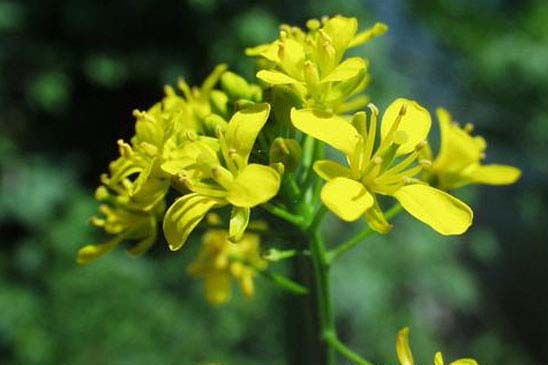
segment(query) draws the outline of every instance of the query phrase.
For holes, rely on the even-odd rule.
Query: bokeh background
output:
[[[92,197],[100,175],[117,153],[115,140],[132,136],[132,109],[145,109],[161,97],[163,84],[176,82],[179,76],[199,84],[216,63],[227,62],[233,70],[253,78],[253,61],[243,56],[243,48],[274,39],[279,22],[302,25],[307,18],[337,13],[359,17],[362,30],[379,20],[390,25],[390,32],[353,52],[371,58],[373,82],[368,93],[382,109],[396,96],[412,97],[431,109],[445,105],[458,120],[475,122],[476,130],[489,140],[488,161],[515,164],[524,170],[519,184],[508,187],[469,187],[458,193],[475,208],[475,226],[464,237],[442,238],[402,214],[392,234],[385,238],[374,238],[345,257],[333,270],[338,324],[345,342],[378,364],[395,364],[395,335],[398,329],[409,324],[417,363],[431,363],[434,352],[442,348],[448,359],[471,355],[484,364],[540,365],[548,363],[548,272],[547,227],[545,216],[548,200],[548,2],[542,0],[412,1],[394,0],[372,1],[292,1],[196,0],[186,1],[0,0],[0,365],[239,364],[284,364],[284,347],[301,329],[283,325],[292,312],[292,299],[259,277],[257,295],[250,301],[237,296],[225,307],[210,308],[203,299],[201,283],[191,280],[185,272],[197,243],[174,255],[161,243],[147,256],[132,260],[121,249],[87,267],[77,267],[74,258],[79,246],[102,239],[87,223],[97,206]],[[327,232],[329,237],[347,236],[352,233],[333,218]]]

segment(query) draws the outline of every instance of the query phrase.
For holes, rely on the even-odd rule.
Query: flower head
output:
[[[363,215],[371,227],[381,233],[387,233],[391,227],[384,217],[377,201],[376,194],[392,196],[412,215],[443,235],[460,234],[467,230],[472,220],[472,211],[465,203],[442,191],[434,188],[415,178],[430,161],[420,159],[418,151],[425,146],[425,140],[430,129],[431,119],[429,113],[416,102],[405,99],[397,99],[385,111],[380,129],[380,143],[376,147],[378,109],[370,104],[371,116],[367,127],[366,113],[356,113],[351,123],[338,116],[310,109],[292,110],[291,119],[295,127],[305,133],[330,145],[345,154],[348,167],[329,160],[315,161],[314,169],[318,175],[327,181],[321,192],[321,199],[326,206],[343,220],[354,221]]]
[[[229,240],[228,231],[215,229],[206,232],[202,239],[202,246],[197,258],[190,266],[188,270],[192,276],[204,279],[206,297],[212,304],[222,304],[228,301],[231,295],[231,281],[234,279],[239,282],[241,289],[245,296],[250,297],[254,292],[254,284],[253,280],[258,270],[264,270],[268,263],[260,255],[259,236],[251,233],[245,233],[238,243],[234,243]]]
[[[268,118],[270,109],[269,104],[257,104],[235,113],[225,128],[218,128],[218,137],[219,150],[217,151],[205,145],[201,146],[202,150],[189,172],[183,171],[177,178],[191,193],[178,198],[167,211],[163,223],[164,233],[171,249],[176,250],[182,246],[191,232],[212,208],[229,205],[233,206],[230,222],[230,238],[237,242],[242,236],[249,221],[250,209],[269,200],[276,195],[279,189],[281,177],[277,170],[269,166],[249,162],[251,151],[258,135]]]
[[[481,136],[471,136],[473,126],[469,124],[462,127],[452,119],[451,115],[444,108],[437,108],[437,116],[439,121],[441,134],[441,146],[438,155],[432,165],[431,176],[435,178],[441,189],[448,190],[471,184],[506,185],[516,182],[521,175],[521,171],[513,166],[493,164],[482,165],[481,161],[485,158],[486,142]]]
[[[405,327],[398,332],[397,340],[396,345],[396,350],[398,359],[400,365],[415,365],[413,357],[409,344],[409,328]],[[464,358],[453,361],[448,365],[478,365],[478,362],[476,360],[468,358]],[[444,365],[443,357],[440,351],[435,354],[434,363],[436,365]]]
[[[279,39],[272,43],[251,48],[246,51],[247,55],[264,57],[268,62],[265,68],[256,74],[259,79],[272,86],[279,86],[284,85],[290,87],[302,101],[306,107],[312,107],[339,112],[343,112],[363,106],[367,103],[367,99],[363,97],[347,104],[344,103],[351,97],[361,92],[368,85],[367,61],[359,57],[354,57],[343,60],[346,50],[366,42],[376,36],[383,34],[387,29],[386,25],[379,23],[362,33],[356,34],[358,27],[357,19],[338,16],[323,20],[323,23],[314,19],[307,22],[308,31],[305,32],[299,28],[286,25],[281,26]]]

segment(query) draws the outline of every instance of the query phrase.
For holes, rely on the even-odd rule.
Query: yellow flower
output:
[[[443,235],[461,234],[471,225],[473,214],[471,210],[465,203],[442,191],[434,188],[415,178],[430,161],[419,160],[418,152],[425,144],[425,140],[430,129],[431,119],[428,111],[415,102],[407,99],[397,99],[387,109],[382,118],[379,146],[375,149],[378,110],[370,104],[371,114],[368,129],[366,125],[366,114],[362,112],[355,114],[351,123],[339,116],[310,109],[291,110],[291,119],[295,127],[301,131],[332,146],[346,155],[348,167],[329,160],[315,161],[314,169],[318,175],[327,181],[321,192],[321,200],[331,211],[345,221],[354,221],[363,215],[372,228],[381,233],[387,233],[391,228],[378,204],[376,194],[392,196],[397,199],[403,208],[416,218]]]
[[[248,162],[249,157],[257,136],[268,119],[270,108],[269,104],[256,104],[234,114],[224,130],[219,129],[219,153],[206,145],[201,146],[202,150],[191,172],[182,172],[178,177],[180,182],[192,192],[177,199],[166,212],[163,225],[164,233],[171,249],[176,250],[182,247],[191,232],[204,217],[210,209],[229,205],[233,206],[230,222],[229,236],[231,240],[238,241],[242,236],[248,224],[250,215],[250,209],[269,200],[276,195],[280,187],[280,174],[272,167]]]
[[[258,270],[264,270],[267,265],[267,261],[261,258],[259,245],[260,241],[258,234],[245,233],[238,243],[234,243],[229,240],[228,231],[215,229],[206,232],[203,237],[201,249],[196,260],[191,265],[188,271],[192,276],[204,279],[206,296],[209,302],[216,305],[226,303],[231,297],[231,279],[237,280],[244,295],[248,297],[252,296],[254,292],[254,284],[253,280]]]
[[[441,145],[439,153],[433,163],[431,171],[440,187],[445,190],[461,187],[465,185],[472,184],[505,185],[515,183],[519,178],[522,172],[513,166],[493,164],[483,165],[480,161],[485,157],[486,141],[480,136],[471,136],[472,125],[468,124],[463,128],[453,121],[450,114],[444,108],[437,108],[437,116],[440,124],[441,138]]]
[[[364,106],[367,102],[367,98],[362,97],[345,104],[349,98],[361,92],[367,86],[369,79],[367,72],[368,62],[361,57],[352,57],[342,61],[346,50],[366,42],[376,36],[383,34],[387,29],[386,25],[379,23],[364,32],[357,34],[358,23],[356,18],[348,18],[340,16],[336,16],[325,20],[322,24],[314,19],[307,22],[308,32],[304,32],[299,28],[282,25],[279,39],[272,43],[251,48],[246,50],[246,54],[250,56],[260,56],[269,61],[269,65],[257,73],[257,77],[269,85],[275,86],[288,85],[307,106],[342,113]]]
[[[411,350],[409,344],[409,328],[406,327],[399,331],[397,336],[396,349],[397,355],[400,365],[414,365],[414,362]],[[478,365],[478,362],[476,360],[468,358],[462,358],[464,359],[459,359],[452,362],[448,365]],[[440,351],[435,354],[434,363],[436,365],[444,365],[443,357]]]
[[[160,201],[149,210],[142,210],[130,200],[128,193],[124,194],[115,195],[108,192],[107,188],[103,186],[97,189],[96,198],[107,203],[100,206],[100,211],[105,218],[93,217],[90,222],[97,227],[103,228],[105,232],[114,236],[102,244],[89,244],[79,249],[76,261],[80,264],[86,264],[109,252],[124,241],[136,241],[135,245],[127,252],[135,256],[146,252],[156,241],[158,229],[158,221],[162,215],[165,209],[164,201]]]

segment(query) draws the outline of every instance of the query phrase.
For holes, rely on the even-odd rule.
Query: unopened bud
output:
[[[273,141],[270,149],[269,154],[270,163],[282,163],[286,170],[291,172],[296,170],[300,163],[302,156],[302,152],[301,148],[299,144],[296,140],[292,139],[286,139],[279,137]]]
[[[228,71],[222,75],[220,80],[222,89],[226,92],[230,98],[234,100],[243,99],[250,99],[253,91],[248,83],[245,79],[238,75],[232,72]]]

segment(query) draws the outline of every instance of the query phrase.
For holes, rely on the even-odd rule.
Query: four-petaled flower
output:
[[[432,165],[430,172],[435,184],[439,185],[440,189],[447,190],[457,188],[470,184],[505,185],[511,184],[517,181],[521,175],[521,171],[513,166],[494,164],[482,165],[481,160],[485,158],[486,142],[481,136],[471,136],[472,124],[466,124],[463,128],[453,121],[450,114],[444,108],[437,108],[437,116],[439,121],[441,134],[441,146],[438,154]]]
[[[184,195],[176,200],[167,211],[163,223],[164,234],[171,250],[177,250],[185,243],[190,233],[211,209],[229,205],[233,206],[230,220],[229,235],[231,240],[238,241],[242,236],[249,221],[250,209],[269,200],[277,194],[280,186],[280,173],[272,167],[248,162],[255,140],[268,118],[270,110],[269,104],[257,104],[234,114],[224,130],[219,127],[219,151],[215,151],[212,147],[205,144],[201,145],[202,151],[191,170],[191,173],[183,172],[177,178],[191,193]]]
[[[350,123],[342,117],[310,109],[292,110],[291,119],[295,127],[305,133],[330,145],[345,154],[348,167],[329,160],[315,161],[314,169],[318,175],[327,181],[321,192],[321,200],[331,211],[345,221],[354,221],[363,215],[372,228],[381,233],[387,233],[392,227],[386,220],[379,206],[376,194],[395,197],[404,209],[416,218],[428,225],[441,234],[448,235],[460,234],[466,231],[471,224],[473,215],[472,211],[466,204],[445,192],[432,187],[414,177],[426,166],[431,165],[429,160],[419,160],[418,150],[424,147],[426,138],[431,126],[431,119],[428,111],[415,102],[407,99],[398,99],[391,104],[383,115],[380,131],[380,143],[376,149],[377,122],[378,110],[370,104],[371,114],[368,128],[365,113],[356,113]]]

